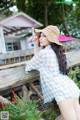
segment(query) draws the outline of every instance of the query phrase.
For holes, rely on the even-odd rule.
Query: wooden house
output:
[[[5,19],[0,21],[0,53],[4,53],[12,51],[21,50],[25,50],[31,48],[33,48],[34,44],[33,46],[33,43],[29,42],[32,38],[33,36],[33,32],[34,28],[36,28],[44,25],[42,25],[42,24],[35,20],[33,18],[22,12],[21,12],[17,14]]]

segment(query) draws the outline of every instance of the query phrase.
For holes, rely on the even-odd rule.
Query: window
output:
[[[14,42],[12,43],[6,43],[6,49],[7,51],[11,51],[20,50],[21,49],[20,44],[20,42]]]

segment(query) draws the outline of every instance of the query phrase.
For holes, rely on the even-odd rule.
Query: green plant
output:
[[[43,115],[45,119],[46,120],[53,120],[57,117],[57,113],[56,109],[55,109],[50,106],[51,107],[47,106],[46,107],[44,111],[43,110]]]
[[[13,105],[12,103],[8,105],[3,107],[4,108],[0,108],[0,111],[9,111],[9,120],[42,120],[42,118],[45,120],[55,120],[55,119],[60,113],[58,112],[60,112],[54,100],[52,103],[44,105],[38,104],[39,101],[35,100],[29,100],[25,101],[22,99],[21,99],[17,96],[15,96],[15,102]],[[79,86],[80,89],[80,67],[76,67],[72,70],[70,69],[67,75]]]
[[[68,74],[67,75],[76,83],[79,88],[80,88],[80,67],[75,67],[74,70],[69,70]]]
[[[41,102],[39,106],[38,104],[39,110],[43,111],[42,118],[43,116],[44,120],[55,120],[55,119],[60,113],[60,112],[56,103],[55,100],[50,103],[42,104]]]
[[[21,99],[17,96],[15,96],[15,104],[13,104],[11,103],[5,106],[0,110],[3,111],[8,111],[9,113],[9,120],[41,120],[41,118],[42,112],[37,109],[37,100],[35,100],[31,101],[33,100],[25,101]]]

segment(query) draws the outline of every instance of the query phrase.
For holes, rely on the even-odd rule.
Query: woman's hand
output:
[[[37,32],[34,36],[33,40],[34,44],[38,44],[39,40],[39,34]]]

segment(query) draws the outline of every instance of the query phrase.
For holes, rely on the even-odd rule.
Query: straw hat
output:
[[[61,46],[63,46],[63,44],[59,42],[58,38],[60,33],[60,32],[57,26],[50,25],[48,26],[43,29],[35,29],[34,32],[36,33],[40,33],[40,32],[44,33],[44,34],[49,41],[53,43],[55,43]]]

